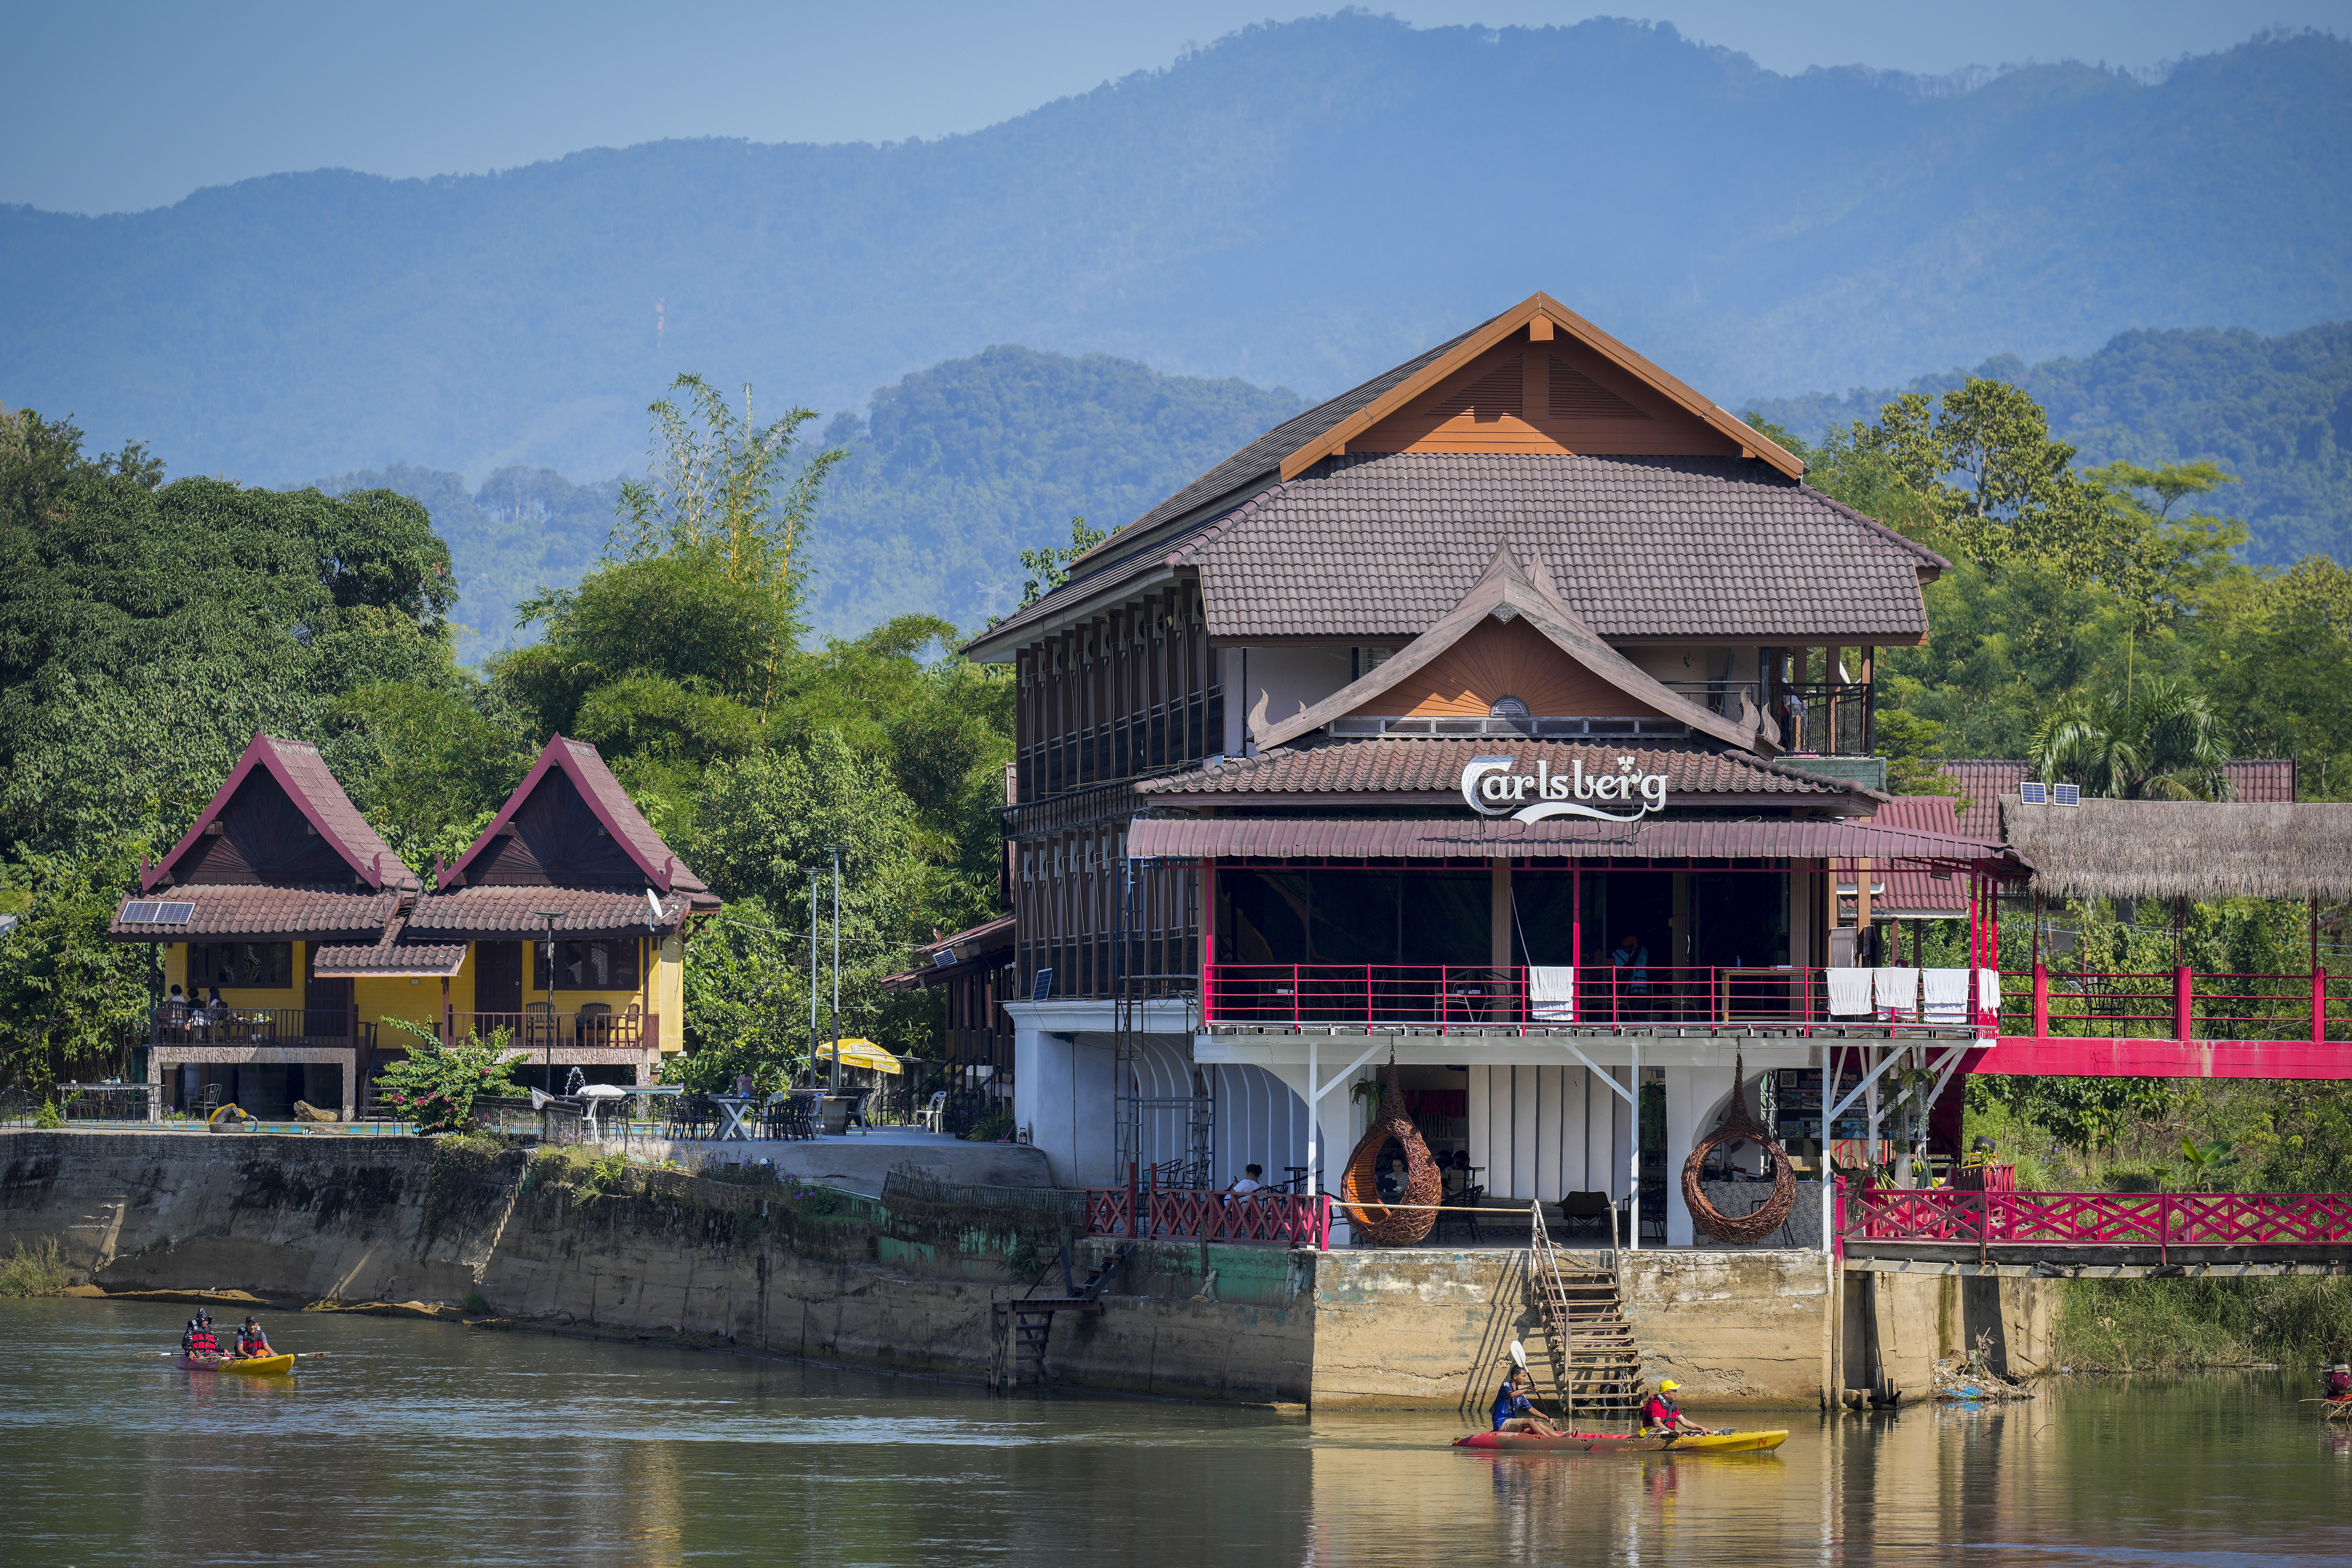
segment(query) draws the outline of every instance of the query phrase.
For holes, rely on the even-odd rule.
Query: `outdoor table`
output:
[[[732,1095],[713,1095],[709,1098],[726,1119],[715,1141],[725,1141],[731,1139],[749,1141],[752,1136],[743,1126],[742,1113],[755,1102],[751,1097]]]

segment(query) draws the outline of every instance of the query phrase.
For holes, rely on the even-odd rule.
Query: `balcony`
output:
[[[1207,966],[1202,990],[1203,1022],[1209,1027],[1355,1026],[1447,1031],[1505,1027],[1726,1032],[1904,1029],[1978,1034],[1991,1025],[1967,988],[1958,999],[1832,1015],[1828,972],[1821,968],[1671,966],[1653,964],[1642,971],[1606,965],[1535,969],[1518,966],[1215,964]]]
[[[1665,681],[1669,689],[1716,713],[1738,720],[1743,710],[1742,698],[1770,715],[1780,730],[1780,745],[1786,752],[1811,755],[1865,756],[1874,754],[1874,688],[1869,682],[1773,683],[1768,698],[1755,681]]]
[[[594,1003],[570,1013],[554,1013],[547,1004],[536,1004],[517,1012],[454,1012],[448,1032],[459,1041],[472,1035],[486,1040],[498,1031],[508,1033],[511,1048],[530,1050],[583,1048],[639,1051],[659,1044],[659,1016],[642,1015],[633,1010],[617,1014]]]
[[[347,1008],[318,1008],[194,1007],[168,1003],[150,1014],[142,1044],[170,1048],[222,1046],[334,1047],[372,1044],[376,1025],[364,1020],[354,1021]]]

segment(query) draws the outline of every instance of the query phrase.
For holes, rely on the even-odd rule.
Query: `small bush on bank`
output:
[[[2167,1279],[2073,1281],[2066,1287],[2055,1335],[2059,1359],[2065,1364],[2117,1371],[2167,1371],[2269,1362],[2294,1365],[2352,1359],[2352,1279],[2338,1277],[2260,1279]]]
[[[0,1297],[33,1297],[60,1294],[70,1283],[70,1273],[54,1240],[44,1240],[37,1248],[28,1248],[19,1241],[10,1255],[0,1258]]]

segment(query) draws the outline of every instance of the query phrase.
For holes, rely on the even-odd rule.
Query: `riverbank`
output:
[[[991,1365],[992,1301],[1003,1296],[1062,1293],[1056,1249],[1069,1241],[1074,1274],[1108,1269],[1099,1301],[1055,1317],[1045,1363],[1056,1382],[1108,1392],[1256,1404],[1482,1410],[1512,1339],[1541,1355],[1543,1331],[1518,1247],[1307,1250],[1076,1237],[1034,1208],[1005,1217],[793,1184],[775,1186],[470,1141],[19,1131],[0,1134],[0,1249],[54,1242],[73,1278],[114,1293],[232,1289],[284,1303],[412,1303],[435,1312],[587,1331],[716,1341],[824,1361],[977,1380]],[[1619,1282],[1644,1379],[1677,1378],[1693,1405],[1816,1408],[1834,1347],[1837,1387],[1925,1388],[1929,1365],[1990,1328],[2012,1374],[2046,1367],[2049,1295],[2039,1283],[1847,1276],[1836,1322],[1822,1258],[1806,1251],[1665,1249],[1622,1255]]]

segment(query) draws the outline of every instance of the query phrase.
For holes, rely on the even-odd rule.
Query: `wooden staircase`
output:
[[[1626,1416],[1639,1409],[1643,1398],[1639,1351],[1623,1311],[1613,1253],[1607,1267],[1571,1261],[1549,1239],[1539,1205],[1533,1206],[1530,1271],[1538,1303],[1545,1321],[1553,1387],[1563,1424],[1573,1428],[1579,1410]]]
[[[1083,1280],[1073,1279],[1069,1249],[1066,1245],[1057,1256],[1063,1288],[1062,1295],[1041,1297],[1034,1293],[1045,1279],[1044,1272],[1022,1298],[992,1300],[991,1354],[987,1385],[992,1393],[1011,1394],[1024,1385],[1043,1385],[1051,1380],[1045,1363],[1054,1319],[1058,1312],[1101,1310],[1100,1296],[1112,1272],[1125,1260],[1132,1247],[1122,1243],[1101,1253]]]

